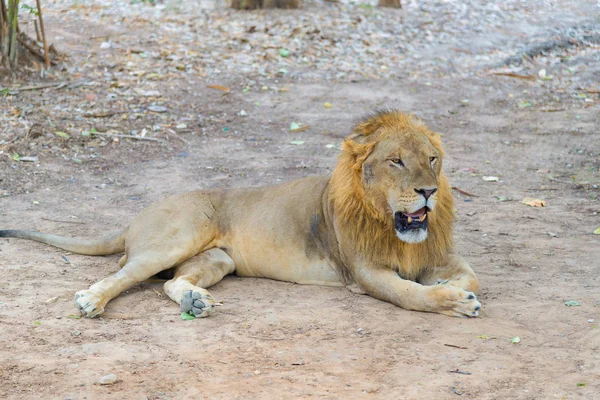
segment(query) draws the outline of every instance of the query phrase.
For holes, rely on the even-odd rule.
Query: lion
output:
[[[420,120],[396,110],[382,110],[358,122],[343,143],[336,167],[329,176],[307,177],[279,185],[254,188],[201,190],[171,196],[146,208],[123,230],[100,239],[77,239],[24,230],[1,230],[0,236],[30,239],[76,253],[90,255],[125,253],[119,261],[120,271],[75,294],[75,305],[86,318],[101,315],[109,301],[131,286],[166,270],[173,270],[172,278],[164,283],[165,293],[185,312],[198,317],[205,317],[215,313],[215,300],[207,289],[229,274],[245,277],[260,277],[302,284],[344,286],[357,293],[367,294],[405,309],[463,317],[477,317],[481,306],[476,296],[480,285],[470,265],[454,251],[452,230],[453,216],[453,200],[449,184],[442,170],[443,153],[440,136],[427,128]]]

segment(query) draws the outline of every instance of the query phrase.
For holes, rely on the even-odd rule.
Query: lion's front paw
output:
[[[180,308],[182,312],[186,312],[194,315],[197,317],[205,317],[209,316],[213,314],[215,310],[215,302],[211,295],[209,294],[199,292],[190,290],[185,292],[181,301]]]
[[[449,285],[438,285],[431,288],[429,296],[432,306],[431,311],[447,315],[473,318],[478,316],[481,305],[474,293]]]
[[[101,300],[97,295],[92,292],[88,290],[83,290],[75,293],[75,305],[80,311],[82,315],[88,318],[94,317],[104,312],[104,305]]]

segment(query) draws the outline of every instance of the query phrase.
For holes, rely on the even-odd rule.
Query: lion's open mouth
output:
[[[404,232],[410,230],[422,229],[426,229],[427,225],[427,207],[424,207],[419,210],[413,213],[406,213],[396,212],[394,218],[395,225],[395,229],[399,232]]]

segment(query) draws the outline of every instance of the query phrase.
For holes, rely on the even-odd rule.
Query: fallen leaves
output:
[[[519,336],[516,336],[511,339],[511,344],[517,344],[521,342],[521,340]]]
[[[600,235],[600,227],[599,227],[593,231],[593,234],[598,235]]]
[[[181,319],[185,321],[195,319],[196,317],[195,315],[187,313],[188,312],[182,312],[180,316],[181,316]]]
[[[230,93],[230,89],[227,87],[220,85],[208,85],[208,88],[219,90],[224,92],[225,94]]]
[[[581,304],[577,301],[573,300],[569,300],[564,303],[565,306],[569,307],[580,306]]]
[[[60,131],[56,131],[55,134],[55,135],[60,137],[64,139],[69,139],[70,137],[70,135],[64,132]]]
[[[534,207],[546,207],[547,204],[546,201],[538,199],[532,198],[527,197],[522,200],[522,203],[529,206]]]

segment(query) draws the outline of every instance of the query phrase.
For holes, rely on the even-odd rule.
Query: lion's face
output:
[[[433,211],[436,205],[438,184],[437,179],[441,172],[442,154],[422,132],[409,130],[400,130],[396,132],[387,132],[374,146],[368,157],[364,161],[362,167],[362,179],[366,198],[379,210],[385,210],[386,215],[393,219],[396,233],[399,239],[408,243],[416,243],[424,241],[427,237],[428,212]]]

